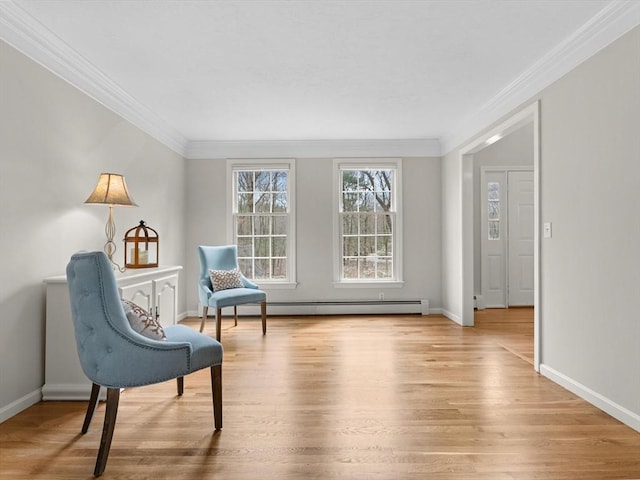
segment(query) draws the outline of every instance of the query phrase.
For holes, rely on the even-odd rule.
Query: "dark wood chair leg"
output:
[[[238,305],[234,305],[234,325],[237,326],[238,324],[237,306]]]
[[[100,390],[101,389],[100,385],[93,383],[87,410],[81,432],[84,434],[87,432],[93,416],[97,407]]]
[[[206,306],[203,307],[203,311],[202,318],[200,328],[200,333],[202,333],[204,328],[208,312],[208,307]]]
[[[221,328],[222,310],[221,308],[217,308],[216,317],[216,339],[219,343],[220,342],[221,336]]]
[[[178,396],[182,396],[183,395],[184,387],[184,377],[180,376],[182,377],[177,377],[177,392]]]
[[[266,333],[267,325],[267,306],[266,301],[262,302],[261,303],[261,311],[262,327],[263,335],[267,334]]]
[[[211,366],[211,373],[212,391],[214,415],[214,420],[215,430],[220,430],[222,427],[222,393],[221,370],[221,365]]]
[[[104,473],[112,439],[116,421],[120,392],[120,388],[107,388],[107,395],[106,410],[102,435],[94,472],[95,477],[101,476]]]

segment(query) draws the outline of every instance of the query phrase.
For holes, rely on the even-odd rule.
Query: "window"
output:
[[[500,240],[500,186],[499,182],[487,182],[487,189],[488,195],[487,202],[488,236],[488,240]]]
[[[229,161],[232,183],[232,222],[233,242],[238,246],[238,261],[240,269],[246,277],[261,283],[287,283],[294,282],[295,263],[293,248],[294,217],[293,213],[293,182],[294,174],[293,161],[275,162],[271,160],[267,163],[256,160],[255,163]]]
[[[337,281],[347,283],[363,283],[400,282],[401,258],[399,249],[401,226],[398,204],[400,179],[400,161],[350,160],[342,162],[338,160],[336,164],[337,176],[337,218],[338,244]]]

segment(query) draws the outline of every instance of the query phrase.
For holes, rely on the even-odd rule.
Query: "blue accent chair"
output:
[[[234,307],[234,315],[235,325],[237,325],[237,306],[244,304],[261,304],[262,333],[266,335],[266,293],[255,284],[242,275],[243,288],[236,288],[217,291],[213,291],[209,270],[230,270],[238,267],[236,245],[226,246],[199,246],[198,251],[200,263],[199,295],[200,303],[203,307],[202,320],[199,332],[203,331],[209,307],[215,310],[216,316],[216,339],[220,342],[221,334],[221,318],[222,308],[232,306]]]
[[[111,263],[103,251],[73,254],[66,270],[77,349],[83,371],[93,383],[88,407],[81,433],[86,433],[96,408],[101,387],[107,387],[106,410],[102,435],[93,476],[101,476],[105,469],[114,430],[121,388],[142,386],[177,379],[178,396],[183,394],[183,376],[207,367],[211,368],[211,376],[215,430],[222,429],[222,401],[221,368],[223,357],[223,348],[219,342],[184,325],[171,325],[164,328],[167,340],[161,341],[150,339],[139,334],[132,329],[125,315]]]

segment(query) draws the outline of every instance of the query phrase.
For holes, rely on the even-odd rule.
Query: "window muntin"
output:
[[[397,168],[388,166],[364,165],[341,165],[339,169],[339,202],[340,258],[339,281],[348,282],[376,282],[397,280],[396,237],[397,210],[396,203]]]
[[[233,239],[238,247],[238,262],[240,269],[247,278],[262,282],[292,282],[291,221],[291,168],[286,165],[277,165],[270,167],[258,165],[239,165],[232,168],[233,190]]]
[[[500,217],[501,209],[500,186],[499,182],[489,181],[491,182],[487,182],[487,223],[488,240],[500,240]]]

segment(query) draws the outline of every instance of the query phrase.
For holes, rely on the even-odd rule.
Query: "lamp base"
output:
[[[107,237],[107,241],[104,246],[105,253],[115,269],[122,273],[127,269],[119,266],[113,259],[113,255],[115,254],[117,247],[113,240],[115,236],[116,231],[116,227],[113,215],[113,205],[109,204],[109,215],[108,220],[105,227],[105,233]]]

